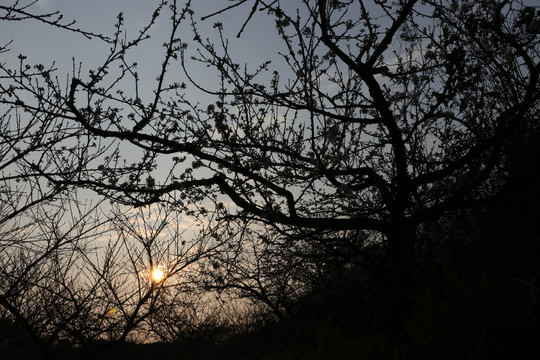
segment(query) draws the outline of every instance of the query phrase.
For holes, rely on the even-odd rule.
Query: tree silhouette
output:
[[[59,85],[54,66],[28,65],[26,56],[18,55],[19,68],[12,71],[1,61],[0,102],[2,106],[0,117],[0,317],[2,327],[0,352],[8,358],[49,357],[58,349],[65,345],[93,351],[159,330],[154,317],[165,305],[179,310],[191,306],[187,300],[168,296],[168,292],[181,291],[189,280],[187,267],[213,253],[220,244],[208,238],[182,239],[183,229],[179,225],[181,220],[175,210],[162,208],[129,213],[106,204],[104,199],[89,199],[88,194],[74,187],[51,183],[47,178],[50,174],[78,174],[94,161],[101,161],[110,147],[87,133],[82,126],[65,123],[63,117],[56,116],[66,101],[55,90]],[[75,22],[62,22],[62,16],[57,12],[43,14],[34,12],[36,5],[14,2],[12,6],[0,5],[0,21],[37,21],[101,41],[110,42],[107,37],[75,28]],[[166,278],[159,282],[150,282],[150,269],[161,263],[166,267]],[[10,43],[1,44],[0,53],[9,53]],[[198,319],[189,319],[185,326],[197,326]],[[104,346],[95,346],[104,339],[110,341]]]
[[[35,172],[57,186],[88,188],[122,203],[139,206],[160,202],[202,219],[210,215],[239,229],[257,227],[260,236],[272,232],[266,239],[281,245],[303,241],[320,246],[322,262],[335,253],[344,259],[349,248],[360,255],[365,247],[375,244],[384,248],[391,263],[396,316],[406,308],[406,293],[414,282],[418,229],[455,210],[479,207],[504,192],[509,173],[504,147],[526,135],[526,128],[538,121],[540,60],[539,13],[519,1],[400,1],[396,3],[313,0],[303,0],[298,11],[276,1],[253,0],[251,11],[238,32],[240,37],[259,16],[271,16],[284,48],[275,50],[280,62],[243,65],[236,60],[222,23],[214,23],[215,41],[203,38],[189,1],[182,7],[177,1],[163,2],[137,37],[125,41],[121,16],[103,65],[84,76],[77,71],[65,89],[51,79],[49,72],[27,73],[23,58],[19,73],[4,71],[3,77],[11,81],[0,101],[30,114],[55,119],[76,129],[97,148],[81,145],[92,160],[78,159],[76,151],[60,151],[66,162],[79,165],[74,170],[51,170],[42,162],[31,163]],[[171,30],[151,98],[144,99],[135,64],[127,63],[131,49],[141,44],[166,4],[171,17]],[[189,68],[200,63],[217,72],[216,87],[208,88],[198,82],[196,74]],[[251,2],[244,0],[205,17],[216,18]],[[192,90],[215,98],[204,106],[188,96]],[[168,75],[172,66],[183,66],[185,82]],[[191,44],[182,39],[180,29],[187,24],[195,35]],[[141,153],[140,160],[131,163],[126,151]],[[46,91],[29,84],[29,78],[38,82]],[[37,100],[27,100],[29,94],[37,95]]]

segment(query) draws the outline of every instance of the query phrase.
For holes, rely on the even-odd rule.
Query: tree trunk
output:
[[[389,252],[391,263],[391,285],[390,293],[387,329],[390,339],[394,342],[396,346],[401,348],[409,344],[410,339],[406,331],[406,321],[411,311],[412,305],[411,292],[415,283],[416,259],[415,247],[416,239],[416,227],[406,223],[405,221],[396,221],[393,225],[390,231],[387,235],[388,239]]]

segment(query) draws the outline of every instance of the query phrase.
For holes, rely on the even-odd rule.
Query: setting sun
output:
[[[155,267],[151,273],[151,277],[153,281],[157,283],[158,282],[162,281],[164,279],[165,275],[164,271],[160,268],[159,267]]]

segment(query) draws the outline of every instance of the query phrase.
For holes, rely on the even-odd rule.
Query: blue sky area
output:
[[[54,61],[58,70],[57,75],[62,78],[71,72],[73,58],[76,63],[83,62],[83,76],[90,69],[101,64],[108,54],[109,45],[101,41],[87,39],[80,35],[63,30],[32,20],[24,21],[0,21],[0,45],[4,45],[11,40],[10,51],[0,55],[0,61],[5,64],[17,65],[19,53],[26,55],[30,64],[40,63],[46,66]],[[265,13],[257,13],[240,38],[236,40],[236,35],[251,9],[252,3],[247,3],[230,11],[203,21],[199,18],[231,5],[231,2],[220,0],[194,1],[192,6],[195,11],[201,33],[205,36],[212,36],[216,34],[213,24],[217,21],[224,23],[224,30],[231,40],[231,46],[239,63],[253,64],[253,68],[270,57],[276,55],[277,50],[282,44],[274,29],[273,20]],[[160,1],[154,0],[39,0],[28,11],[35,13],[45,13],[59,11],[63,14],[63,22],[67,23],[76,20],[76,26],[86,31],[112,35],[118,13],[123,12],[125,20],[125,28],[128,39],[136,36],[140,28],[148,24],[151,16]],[[137,62],[139,73],[145,81],[154,81],[163,58],[163,44],[170,36],[169,10],[165,9],[151,33],[152,37],[136,50],[127,60]],[[193,66],[193,76],[208,85],[216,81],[215,75]],[[193,35],[187,21],[180,36],[187,43],[192,42]],[[178,78],[173,81],[183,82],[187,79]],[[8,0],[6,4],[12,4],[15,0]],[[182,6],[185,1],[178,1]]]

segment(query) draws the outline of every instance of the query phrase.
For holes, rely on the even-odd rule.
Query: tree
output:
[[[58,99],[50,109],[40,93],[22,85],[31,75],[4,71],[13,84],[0,101],[36,114],[47,115],[78,128],[90,139],[100,139],[111,147],[99,154],[106,161],[86,162],[75,171],[51,171],[35,163],[40,175],[57,185],[89,188],[119,202],[140,206],[158,202],[170,204],[187,213],[204,218],[210,214],[240,227],[256,222],[263,233],[271,231],[277,241],[303,239],[328,245],[329,250],[366,244],[366,240],[342,245],[355,234],[365,234],[385,247],[393,268],[391,280],[397,313],[404,311],[407,290],[414,284],[417,238],[420,226],[456,210],[481,206],[504,191],[508,173],[504,149],[513,136],[538,121],[540,60],[539,11],[519,1],[401,1],[394,3],[315,0],[304,0],[299,11],[278,1],[252,0],[252,8],[237,35],[241,36],[262,9],[275,20],[275,30],[283,42],[279,64],[267,62],[244,67],[236,60],[222,23],[215,22],[215,41],[203,38],[188,0],[183,7],[176,1],[162,2],[152,17],[151,26],[168,3],[171,20],[171,30],[151,98],[142,98],[138,72],[126,60],[132,48],[139,45],[151,29],[148,25],[133,41],[122,40],[122,17],[103,65],[84,76],[76,72],[65,89],[48,79],[47,73],[40,73],[43,86]],[[189,67],[202,63],[219,74],[216,88],[204,88]],[[141,161],[123,163],[119,146],[140,151]],[[174,63],[182,65],[188,84],[167,77]],[[188,97],[188,91],[198,91],[216,98],[204,106]],[[188,44],[180,38],[180,30],[185,22],[193,28],[194,43]],[[251,2],[242,0],[205,17],[216,18]],[[38,101],[21,100],[27,92],[38,94]],[[124,86],[131,78],[135,84],[131,89]]]
[[[157,336],[159,328],[155,328],[153,318],[162,308],[174,306],[177,311],[194,305],[168,296],[168,292],[185,290],[189,284],[189,267],[213,253],[220,244],[202,236],[187,240],[182,238],[183,231],[178,214],[172,209],[152,208],[126,213],[125,208],[113,208],[102,198],[91,198],[82,190],[72,186],[53,183],[46,178],[51,174],[78,174],[107,155],[110,145],[87,133],[82,126],[65,122],[63,117],[56,116],[65,99],[54,90],[60,87],[54,65],[28,65],[26,56],[18,55],[18,70],[8,69],[6,63],[1,62],[0,101],[2,105],[0,117],[0,317],[2,324],[2,353],[9,358],[41,356],[47,358],[62,345],[76,346],[80,349],[93,349],[100,340],[109,339],[108,346],[146,335]],[[37,21],[107,43],[108,37],[75,28],[74,22],[64,23],[59,12],[42,14],[33,12],[35,3],[25,5],[17,1],[11,6],[0,5],[0,21]],[[164,279],[151,281],[151,269],[163,266]],[[9,44],[0,44],[0,53],[9,53]]]
[[[85,253],[93,251],[91,241],[102,234],[104,221],[96,216],[99,204],[83,204],[74,198],[68,198],[64,193],[38,206],[34,206],[19,214],[2,226],[2,240],[0,248],[1,279],[2,285],[0,289],[0,311],[4,320],[13,323],[13,327],[18,330],[11,335],[27,341],[24,349],[18,349],[21,344],[12,344],[10,351],[14,351],[13,357],[28,356],[35,350],[45,358],[60,340],[75,337],[86,330],[83,325],[92,306],[92,296],[96,295],[93,289],[88,290],[84,284],[84,270],[80,265]],[[6,340],[12,340],[9,335]]]
[[[306,256],[301,256],[298,249],[304,246],[300,242],[288,245],[281,242],[271,240],[271,234],[261,234],[259,229],[254,231],[248,228],[242,228],[242,233],[233,232],[233,236],[220,236],[228,246],[222,248],[208,261],[202,264],[200,286],[204,288],[213,289],[222,297],[232,293],[234,298],[246,299],[254,305],[263,304],[271,313],[270,318],[284,319],[291,314],[295,303],[310,290],[315,286],[319,279],[325,264],[320,264]]]
[[[95,297],[102,303],[100,308],[116,309],[106,327],[101,325],[96,328],[108,332],[107,339],[113,342],[124,342],[129,336],[147,341],[151,338],[172,339],[162,335],[166,331],[165,327],[174,318],[172,308],[176,313],[187,312],[207,302],[200,299],[208,295],[195,287],[192,280],[199,267],[198,263],[214,256],[223,243],[201,233],[193,239],[185,239],[182,218],[175,209],[153,206],[146,209],[137,209],[133,212],[118,212],[113,220],[115,238],[109,240],[105,254],[92,261],[93,273],[100,288]],[[182,325],[188,327],[199,327],[207,319],[187,316]],[[156,276],[156,269],[160,274]]]
[[[31,209],[11,223],[12,227],[4,232],[0,256],[1,272],[0,319],[14,329],[5,337],[7,341],[27,339],[25,350],[16,350],[20,344],[11,343],[9,357],[37,356],[34,351],[46,359],[64,344],[89,352],[100,351],[128,340],[158,338],[164,331],[163,323],[169,323],[173,316],[163,319],[162,313],[172,308],[179,313],[201,305],[202,301],[186,294],[206,296],[204,291],[194,291],[191,273],[196,271],[196,263],[214,254],[221,245],[210,238],[201,237],[187,241],[182,238],[184,232],[174,211],[166,211],[162,208],[142,209],[134,213],[118,212],[114,218],[99,216],[103,210],[103,203],[84,205],[72,199],[60,199],[46,206]],[[200,327],[206,319],[187,318],[183,326]],[[161,279],[152,275],[152,268],[164,271]]]
[[[28,117],[23,115],[24,110],[18,105],[24,101],[14,94],[15,89],[2,75],[0,89],[3,107],[0,117],[0,265],[0,311],[3,322],[10,325],[14,329],[1,340],[10,342],[16,337],[27,345],[19,350],[20,344],[9,343],[8,349],[1,349],[6,357],[47,356],[56,343],[69,333],[75,319],[82,317],[87,308],[79,306],[78,298],[70,291],[74,290],[73,279],[76,275],[81,253],[89,249],[88,239],[98,237],[104,220],[95,214],[100,202],[81,201],[79,191],[67,191],[69,187],[50,184],[38,174],[37,166],[49,171],[69,172],[91,158],[78,151],[73,144],[75,139],[83,142],[84,135],[69,125],[64,124],[47,109],[55,109],[59,99],[51,92],[31,80],[39,74],[47,76],[54,68],[37,65],[33,68],[22,66],[26,56],[20,55],[18,59],[21,65],[20,85],[39,99],[39,111],[28,109]],[[5,21],[35,20],[89,37],[105,38],[75,28],[72,23],[62,23],[58,13],[40,14],[32,13],[30,5],[22,5],[18,2],[10,6],[0,5],[0,20]],[[64,151],[71,152],[78,161],[67,161],[59,154]],[[8,53],[10,44],[1,43],[0,54]],[[13,101],[3,102],[8,96]],[[6,70],[2,61],[1,68]]]

